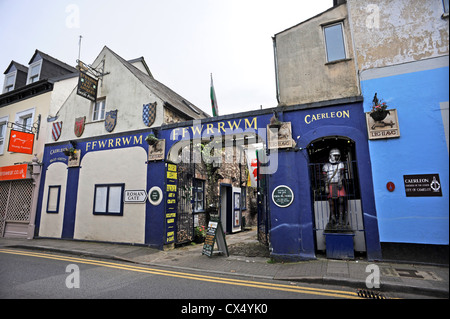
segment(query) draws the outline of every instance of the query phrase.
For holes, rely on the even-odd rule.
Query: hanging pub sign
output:
[[[171,243],[175,241],[176,230],[177,208],[177,170],[177,164],[166,163],[166,200],[165,223],[165,244]]]
[[[79,78],[77,90],[77,94],[86,98],[91,101],[95,102],[96,100],[98,84],[98,80],[92,77],[81,71],[79,73]]]
[[[29,154],[31,155],[33,152],[34,138],[34,134],[32,133],[25,132],[13,130],[11,130],[10,134],[8,150],[10,152]]]
[[[403,175],[404,179],[405,191],[407,197],[415,197],[442,196],[442,191],[439,176],[439,174],[423,174],[419,175]]]

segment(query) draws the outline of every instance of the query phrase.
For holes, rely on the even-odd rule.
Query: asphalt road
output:
[[[242,277],[217,275],[187,272],[183,270],[166,269],[112,261],[53,254],[45,252],[29,251],[6,249],[0,249],[0,298],[76,298],[105,299],[124,298],[141,299],[261,299],[276,299],[357,298],[355,291],[350,289],[346,290],[318,288],[282,281],[261,280]]]

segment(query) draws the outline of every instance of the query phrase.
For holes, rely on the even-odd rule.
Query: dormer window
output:
[[[13,72],[9,74],[7,74],[5,75],[5,79],[4,84],[3,93],[9,92],[13,90],[14,90],[16,76],[17,72]]]
[[[33,83],[39,80],[40,72],[41,71],[42,59],[38,61],[31,64],[30,64],[28,73],[27,84]]]

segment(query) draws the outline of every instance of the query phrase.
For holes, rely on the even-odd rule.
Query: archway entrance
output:
[[[267,207],[259,207],[267,202],[260,198],[266,198],[266,192],[260,190],[268,187],[258,187],[260,178],[258,167],[265,160],[261,157],[264,153],[264,140],[255,133],[242,133],[210,137],[210,138],[184,140],[177,142],[172,146],[167,155],[168,162],[177,164],[178,185],[177,200],[177,215],[175,244],[183,244],[196,240],[196,231],[199,227],[207,225],[209,220],[221,220],[223,229],[229,234],[241,231],[250,226],[267,225],[268,221]],[[257,234],[263,243],[268,244],[269,227],[262,227],[263,234]],[[260,216],[258,212],[265,213]]]
[[[313,141],[308,146],[310,177],[315,236],[316,250],[320,252],[325,250],[325,239],[324,232],[331,229],[352,231],[355,235],[354,240],[354,249],[358,252],[365,252],[366,250],[360,188],[356,155],[356,145],[354,141],[346,137],[340,136],[328,136]],[[335,163],[335,159],[330,159],[332,151],[337,149],[340,154],[340,159]],[[335,188],[329,185],[334,182],[339,185]],[[333,162],[334,166],[329,164]]]

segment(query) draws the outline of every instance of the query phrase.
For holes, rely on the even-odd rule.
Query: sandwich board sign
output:
[[[202,251],[202,255],[205,255],[209,257],[212,257],[215,244],[217,241],[218,251],[228,257],[229,255],[227,246],[223,229],[220,221],[209,221],[205,240],[204,245]]]

